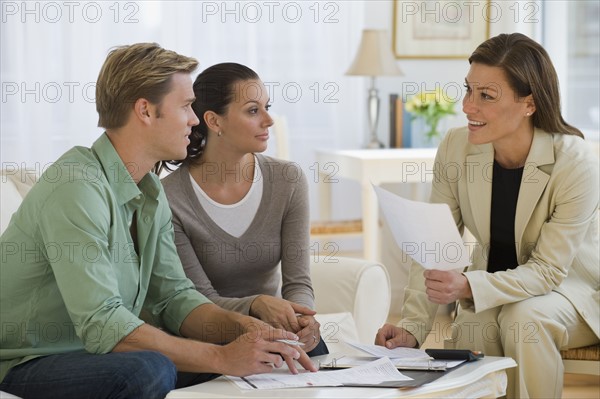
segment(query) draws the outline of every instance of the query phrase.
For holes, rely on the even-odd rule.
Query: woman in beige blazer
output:
[[[509,356],[516,360],[518,367],[509,371],[507,397],[557,398],[562,394],[563,368],[559,350],[599,343],[600,331],[600,284],[598,228],[599,180],[598,157],[591,150],[579,130],[567,124],[561,116],[557,75],[545,50],[538,44],[522,34],[502,34],[481,44],[469,58],[471,66],[465,81],[466,95],[463,101],[463,110],[469,122],[467,127],[451,130],[440,145],[437,153],[431,202],[448,203],[459,230],[466,228],[476,237],[471,265],[463,272],[431,270],[425,271],[416,262],[412,264],[401,320],[397,326],[386,324],[378,332],[375,343],[389,347],[421,345],[430,331],[438,304],[459,303],[448,347],[483,351],[486,355]]]

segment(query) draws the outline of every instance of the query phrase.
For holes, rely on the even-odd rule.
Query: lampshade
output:
[[[360,45],[354,61],[346,73],[346,75],[376,76],[389,75],[401,75],[403,74],[397,65],[391,50],[391,46],[387,37],[387,31],[367,29],[363,30]]]

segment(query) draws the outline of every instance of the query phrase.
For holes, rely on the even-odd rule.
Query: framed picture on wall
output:
[[[478,45],[489,38],[489,25],[490,17],[496,10],[490,0],[467,2],[459,2],[451,0],[424,0],[420,1],[394,0],[393,21],[393,50],[396,58],[467,58]]]

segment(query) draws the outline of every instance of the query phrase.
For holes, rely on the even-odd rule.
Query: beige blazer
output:
[[[487,256],[489,252],[492,179],[494,152],[491,144],[471,145],[467,139],[467,127],[450,130],[440,146],[436,156],[431,202],[448,204],[460,232],[465,226],[477,240],[473,247],[472,264],[465,273],[472,289],[473,300],[459,301],[464,311],[479,312],[495,307],[556,291],[568,298],[595,334],[600,338],[600,271],[598,226],[599,186],[599,168],[598,157],[584,140],[575,136],[548,133],[536,128],[524,170],[517,204],[515,226],[516,251],[519,266],[512,270],[487,274]],[[413,333],[421,345],[430,330],[437,306],[428,301],[424,292],[423,270],[415,261],[412,266],[400,325]]]

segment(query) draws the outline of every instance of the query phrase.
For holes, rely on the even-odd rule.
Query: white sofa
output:
[[[35,171],[28,171],[12,168],[14,169],[2,169],[0,172],[0,234],[6,229],[12,215],[18,208],[22,200],[35,182],[37,178]]]
[[[364,343],[373,343],[376,331],[387,319],[391,298],[389,277],[385,267],[376,262],[359,259],[339,257],[311,256],[311,274],[316,300],[317,319],[321,324],[321,332],[332,353],[348,349],[343,345],[343,341],[358,341]],[[0,234],[7,226],[11,216],[17,209],[22,200],[36,180],[36,176],[34,172],[17,169],[8,169],[0,171]]]
[[[385,267],[379,263],[362,259],[342,257],[322,258],[313,259],[311,266],[311,275],[315,296],[317,319],[321,324],[321,333],[332,353],[349,349],[343,346],[343,341],[356,341],[372,345],[377,331],[386,321],[390,306],[391,297],[389,276]]]

